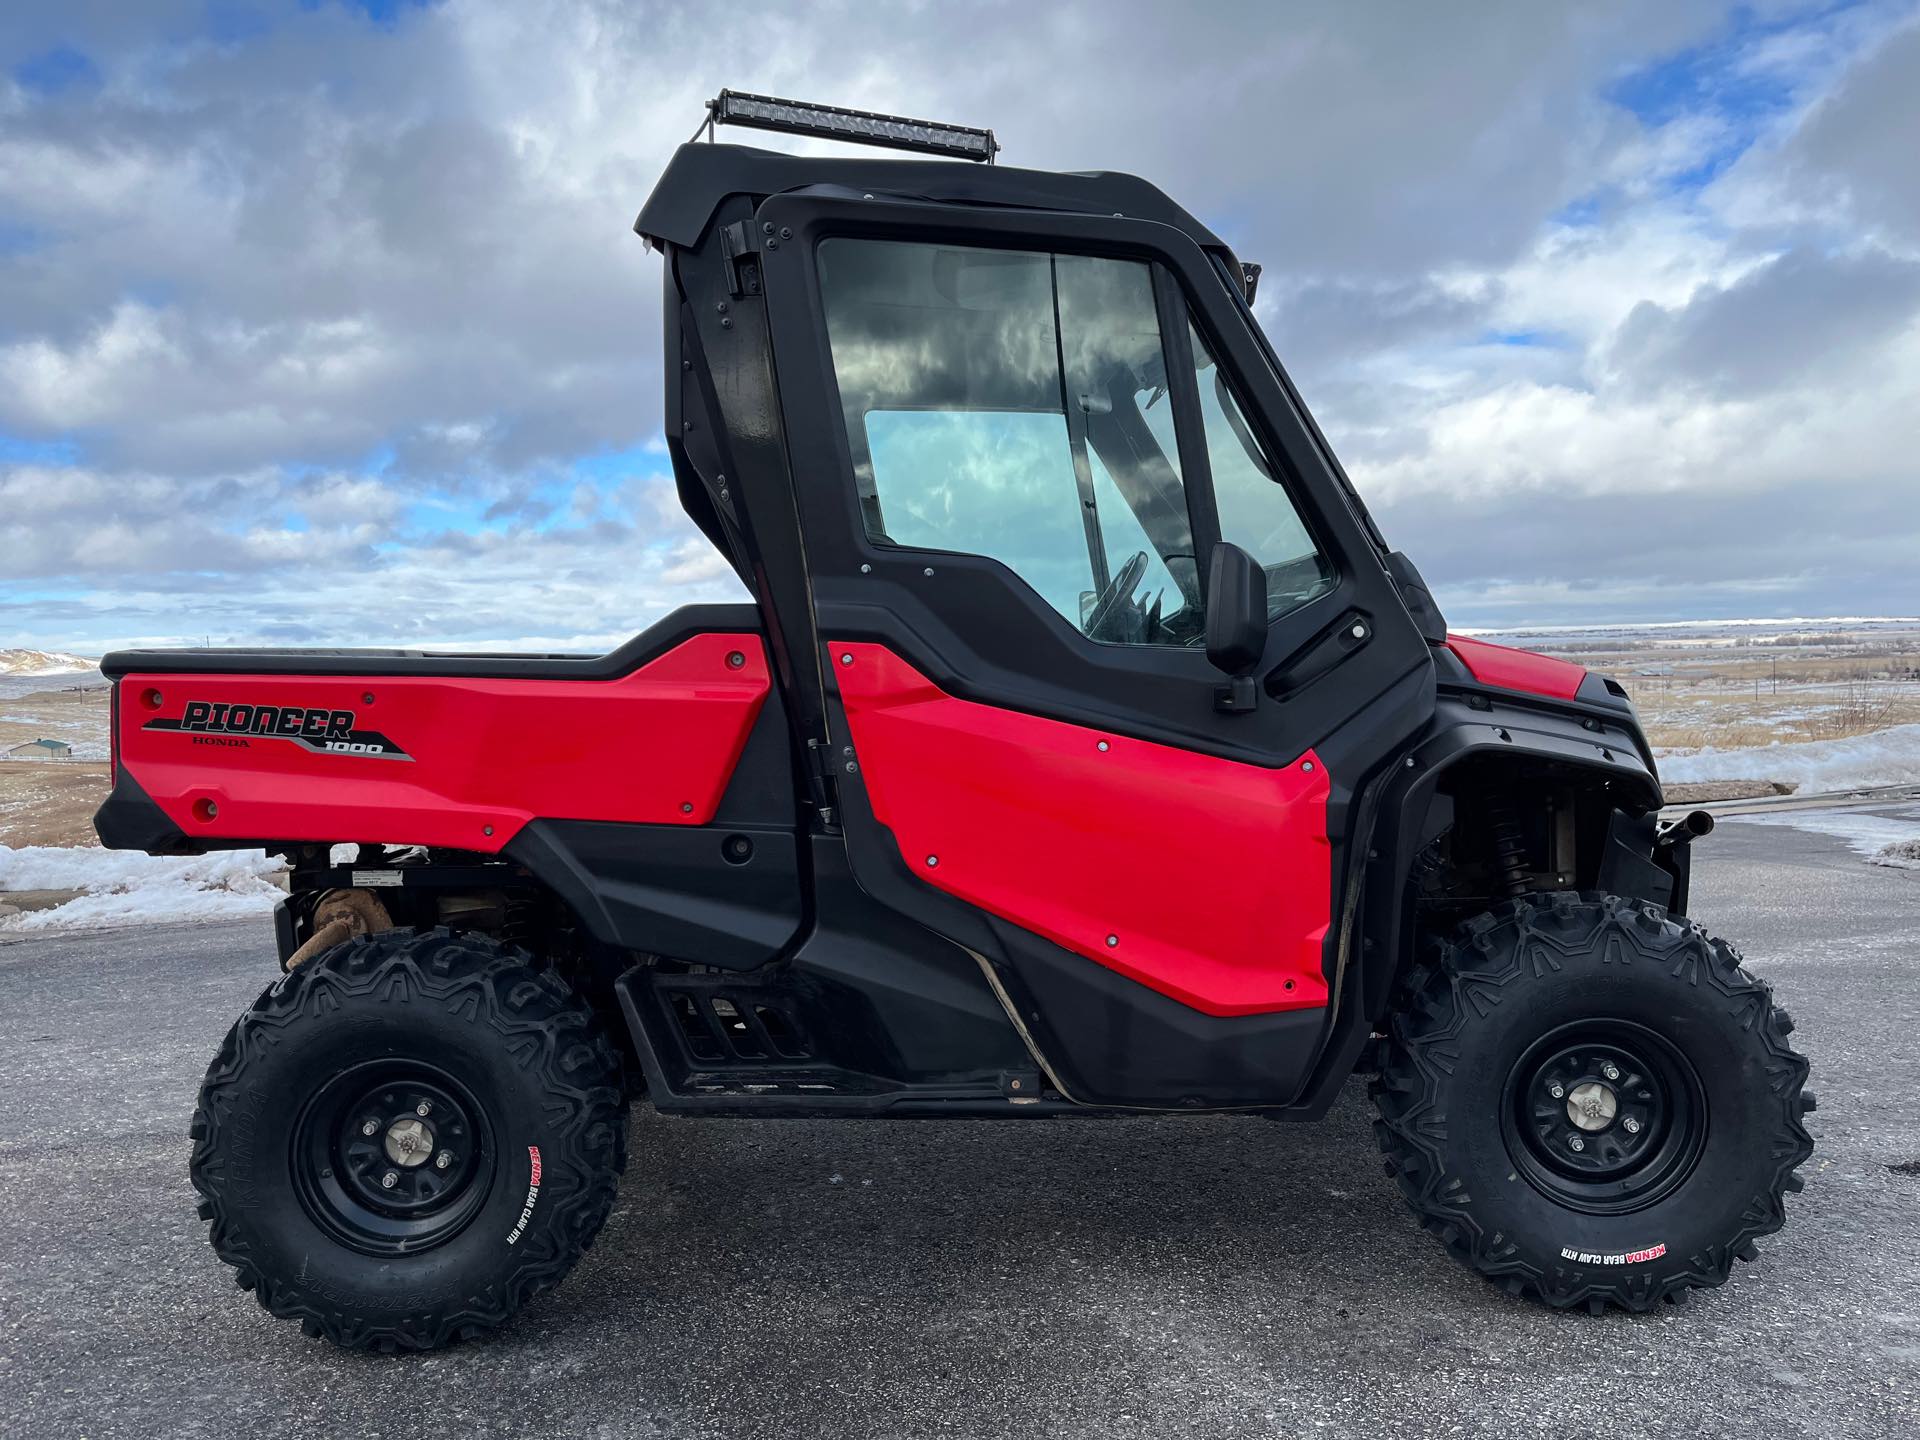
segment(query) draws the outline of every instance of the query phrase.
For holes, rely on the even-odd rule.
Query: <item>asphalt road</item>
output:
[[[1920,1157],[1920,873],[1868,866],[1836,840],[1776,826],[1730,823],[1701,847],[1695,909],[1777,983],[1815,1065],[1817,1150],[1787,1226],[1729,1286],[1654,1317],[1560,1315],[1505,1298],[1455,1265],[1414,1225],[1379,1168],[1358,1083],[1318,1128],[1228,1118],[1010,1123],[635,1121],[632,1170],[601,1242],[564,1286],[537,1301],[503,1336],[425,1357],[344,1355],[261,1312],[206,1247],[186,1178],[186,1124],[202,1069],[229,1021],[274,974],[264,922],[0,944],[0,1435],[541,1435],[725,1437],[1444,1435],[1876,1437],[1920,1433],[1920,1174],[1893,1169]]]

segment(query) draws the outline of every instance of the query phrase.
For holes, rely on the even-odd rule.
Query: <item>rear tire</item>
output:
[[[218,1255],[267,1310],[347,1348],[426,1349],[498,1327],[535,1293],[556,1284],[580,1258],[610,1211],[625,1156],[627,1117],[618,1057],[579,998],[555,975],[490,940],[441,930],[420,934],[400,929],[352,941],[295,969],[269,988],[232,1027],[206,1077],[192,1124],[191,1176]]]
[[[1725,1281],[1735,1260],[1756,1258],[1755,1237],[1776,1231],[1785,1220],[1783,1196],[1802,1187],[1794,1171],[1813,1151],[1801,1118],[1814,1109],[1806,1061],[1786,1043],[1792,1023],[1728,944],[1644,901],[1565,893],[1524,897],[1472,921],[1414,975],[1381,1049],[1381,1074],[1371,1087],[1380,1115],[1374,1127],[1389,1170],[1422,1223],[1459,1259],[1508,1290],[1555,1306],[1642,1311]]]

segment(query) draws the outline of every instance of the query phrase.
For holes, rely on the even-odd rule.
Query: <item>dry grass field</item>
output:
[[[107,763],[103,761],[0,761],[0,844],[17,848],[30,845],[90,845],[96,843],[91,817],[110,789]]]
[[[0,759],[0,844],[16,847],[28,845],[81,845],[95,843],[90,816],[108,792],[108,691],[96,673],[83,676],[49,676],[34,682],[12,677],[0,697],[0,753],[35,739],[59,740],[73,746],[77,759],[64,761]]]
[[[9,677],[6,690],[0,693],[0,755],[15,746],[42,738],[65,742],[75,748],[76,758],[96,760],[107,759],[109,702],[109,689],[96,673],[80,677],[50,676],[36,682]]]
[[[1652,744],[1663,751],[1760,748],[1776,742],[1843,739],[1920,721],[1920,621],[1821,622],[1780,627],[1712,625],[1502,635],[1488,637],[1554,653],[1617,678],[1630,691]]]

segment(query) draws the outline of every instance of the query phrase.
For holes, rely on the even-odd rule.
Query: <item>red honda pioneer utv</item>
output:
[[[812,158],[699,142],[678,150],[635,225],[664,259],[665,423],[680,499],[755,599],[681,609],[606,656],[438,654],[391,650],[178,650],[113,654],[115,785],[96,822],[105,844],[166,854],[263,845],[293,867],[277,922],[282,975],[233,1026],[209,1071],[193,1123],[191,1173],[215,1249],[268,1309],[347,1346],[426,1348],[496,1326],[571,1267],[607,1218],[625,1161],[630,1098],[679,1115],[1022,1118],[1227,1111],[1306,1121],[1323,1116],[1356,1068],[1377,1068],[1378,1146],[1420,1223],[1503,1289],[1560,1307],[1647,1309],[1720,1281],[1782,1222],[1814,1107],[1786,1014],[1730,947],[1687,919],[1689,843],[1710,820],[1662,824],[1655,766],[1624,690],[1575,665],[1449,635],[1413,564],[1385,544],[1252,316],[1256,269],[1142,179],[995,168],[991,133],[723,92],[710,119],[920,150],[946,159]]]

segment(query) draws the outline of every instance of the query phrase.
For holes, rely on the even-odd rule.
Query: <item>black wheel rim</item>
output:
[[[309,1216],[338,1241],[364,1253],[387,1255],[414,1253],[445,1243],[463,1230],[486,1201],[496,1166],[496,1149],[487,1116],[465,1087],[438,1067],[411,1060],[388,1059],[355,1066],[329,1079],[304,1107],[293,1129],[291,1164],[296,1191]]]
[[[1644,1026],[1624,1020],[1598,1019],[1561,1026],[1530,1046],[1509,1071],[1502,1107],[1503,1134],[1515,1168],[1548,1197],[1570,1208],[1597,1214],[1625,1213],[1656,1203],[1687,1179],[1705,1144],[1708,1116],[1705,1092],[1693,1067],[1671,1043]]]

